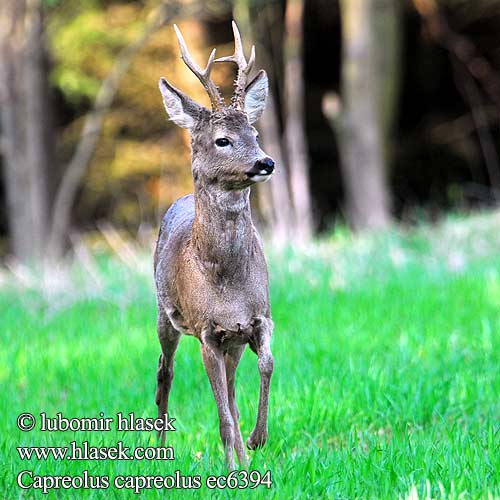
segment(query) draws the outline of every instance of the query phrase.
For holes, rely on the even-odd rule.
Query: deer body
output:
[[[235,213],[217,200],[200,203],[196,212],[194,195],[189,195],[177,201],[167,213],[161,227],[157,247],[155,270],[159,301],[164,307],[172,324],[184,333],[193,335],[202,340],[202,332],[211,324],[221,331],[235,332],[248,330],[253,319],[257,317],[270,317],[270,312],[267,281],[267,270],[260,240],[251,220],[248,193],[243,192],[232,201],[245,207]]]
[[[274,170],[274,162],[259,148],[253,123],[262,113],[267,92],[267,76],[261,70],[248,86],[246,80],[254,58],[254,49],[248,63],[244,58],[238,31],[234,22],[235,56],[215,60],[214,50],[205,69],[201,71],[190,57],[181,34],[176,28],[183,59],[207,89],[212,103],[211,111],[197,104],[162,78],[160,88],[168,115],[173,121],[191,132],[192,162],[194,193],[177,200],[168,211],[162,222],[156,248],[154,261],[158,308],[158,333],[162,351],[158,366],[156,400],[160,417],[167,412],[168,398],[173,377],[173,360],[181,333],[192,335],[200,340],[202,357],[218,408],[220,433],[225,449],[227,467],[234,468],[234,449],[241,465],[246,465],[246,456],[238,421],[239,414],[235,398],[235,372],[247,343],[257,355],[261,382],[257,423],[247,442],[249,449],[264,445],[267,438],[268,393],[273,364],[270,343],[273,325],[270,311],[267,267],[260,238],[252,222],[249,198],[251,185],[268,179]],[[239,70],[232,106],[225,107],[216,87],[209,79],[212,63],[223,61],[237,62]]]

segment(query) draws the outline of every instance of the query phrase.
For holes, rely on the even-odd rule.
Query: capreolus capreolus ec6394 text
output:
[[[156,400],[160,417],[166,413],[173,374],[174,355],[182,333],[196,336],[201,344],[202,359],[213,390],[218,411],[220,431],[228,468],[234,469],[234,449],[241,466],[246,465],[246,456],[239,426],[239,414],[235,397],[235,372],[247,343],[257,355],[260,378],[260,392],[256,424],[247,441],[250,450],[265,444],[267,436],[268,395],[273,366],[270,342],[273,327],[269,302],[268,274],[260,238],[252,222],[249,199],[250,187],[255,183],[269,179],[274,169],[274,161],[259,148],[256,129],[252,125],[263,113],[268,87],[266,72],[262,70],[247,84],[255,58],[254,47],[247,62],[245,57],[239,32],[234,22],[235,53],[231,56],[216,59],[214,48],[204,69],[199,68],[190,56],[180,31],[174,26],[179,43],[182,59],[203,85],[211,100],[211,110],[196,103],[161,77],[159,84],[167,114],[174,123],[190,131],[191,137],[194,194],[185,196],[174,203],[163,218],[157,243],[154,262],[158,309],[158,332],[162,353],[159,360]],[[225,105],[224,100],[210,77],[213,64],[219,62],[235,62],[239,68],[230,105]]]

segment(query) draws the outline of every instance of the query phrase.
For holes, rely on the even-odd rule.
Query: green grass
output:
[[[497,213],[465,219],[453,218],[435,228],[423,227],[406,234],[393,232],[374,238],[353,238],[342,230],[306,249],[269,252],[274,327],[273,346],[275,364],[270,403],[269,441],[264,449],[251,453],[251,469],[272,472],[272,489],[209,492],[206,487],[194,491],[152,490],[141,492],[145,498],[215,497],[368,499],[493,498],[500,497],[500,219]],[[176,418],[177,431],[168,436],[167,443],[175,448],[176,461],[20,461],[16,446],[63,446],[74,440],[108,447],[121,440],[130,447],[157,443],[150,432],[19,432],[15,417],[22,412],[55,414],[60,411],[67,417],[114,416],[118,412],[155,417],[154,390],[159,347],[155,330],[155,304],[149,260],[130,268],[115,259],[100,257],[95,263],[75,264],[70,285],[29,283],[21,288],[5,272],[0,293],[0,497],[10,499],[22,497],[15,478],[21,470],[31,470],[38,475],[77,475],[86,469],[94,475],[157,475],[181,474],[206,476],[224,472],[216,409],[195,338],[183,337],[178,351],[169,413]],[[255,355],[247,350],[238,371],[237,390],[244,440],[253,427],[258,400],[258,375]],[[131,490],[53,490],[47,495],[26,489],[24,498],[133,498]]]

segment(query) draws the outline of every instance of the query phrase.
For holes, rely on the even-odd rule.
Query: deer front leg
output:
[[[235,435],[233,418],[229,407],[226,374],[224,359],[221,349],[203,335],[202,340],[201,350],[203,361],[214,395],[218,410],[220,434],[225,450],[225,458],[227,469],[232,470],[235,468],[234,457],[234,443]]]
[[[245,467],[247,466],[247,460],[239,423],[239,412],[236,401],[235,392],[235,380],[236,370],[246,346],[239,346],[229,349],[225,355],[225,365],[227,382],[228,398],[229,406],[234,423],[234,430],[235,448],[240,466]]]
[[[177,348],[181,334],[174,329],[164,311],[161,308],[158,313],[157,329],[162,351],[160,355],[157,373],[157,379],[156,402],[158,406],[158,417],[163,418],[164,414],[168,412],[168,400],[174,373],[173,365],[175,352]],[[163,446],[165,442],[165,432],[161,431],[157,434],[161,440]]]
[[[272,321],[267,318],[258,318],[254,327],[253,340],[250,345],[258,357],[258,367],[260,375],[260,391],[257,420],[255,427],[247,441],[247,445],[249,449],[253,449],[264,446],[268,436],[267,422],[268,416],[268,405],[270,381],[273,371],[274,362],[270,347],[270,341],[272,333],[273,325]]]

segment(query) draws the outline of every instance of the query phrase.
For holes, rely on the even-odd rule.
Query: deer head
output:
[[[274,161],[262,151],[257,141],[258,133],[252,125],[261,115],[265,107],[268,88],[268,79],[265,71],[261,69],[248,84],[248,78],[255,60],[255,48],[252,47],[250,58],[246,60],[243,50],[240,34],[234,20],[232,24],[235,42],[234,55],[215,59],[216,48],[212,51],[206,66],[203,70],[194,62],[178,27],[174,25],[180,48],[181,56],[186,65],[198,78],[209,95],[211,103],[211,110],[195,102],[181,91],[170,84],[162,77],[159,82],[165,108],[170,119],[179,126],[190,130],[192,153],[192,169],[195,186],[209,186],[214,190],[231,191],[245,189],[254,183],[268,180],[274,171]],[[238,68],[234,94],[230,105],[226,105],[218,88],[209,77],[214,63],[232,62],[237,64]]]

